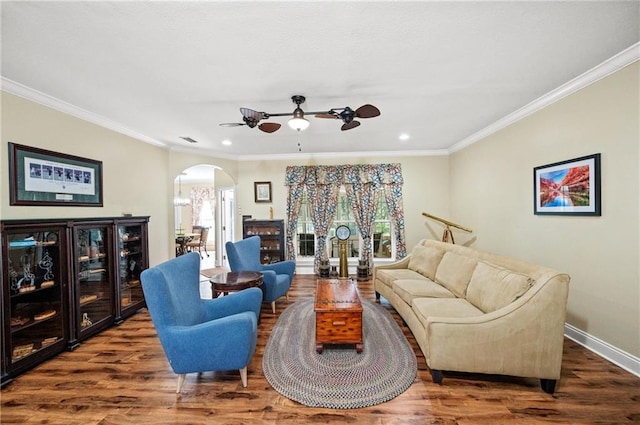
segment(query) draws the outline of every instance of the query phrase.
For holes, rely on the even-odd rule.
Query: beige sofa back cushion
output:
[[[426,247],[422,245],[418,245],[414,247],[409,260],[408,269],[412,270],[432,280],[435,280],[435,278],[437,267],[445,253],[444,251],[434,247]]]
[[[435,274],[435,281],[451,291],[455,295],[460,298],[464,298],[472,275],[477,263],[477,259],[468,256],[462,255],[452,252],[446,252],[439,264]]]
[[[485,313],[491,312],[503,307],[513,302],[527,291],[531,287],[534,282],[529,276],[506,269],[483,261],[479,261],[473,273],[465,295],[467,300]]]

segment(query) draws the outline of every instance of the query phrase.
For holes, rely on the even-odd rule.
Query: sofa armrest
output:
[[[375,282],[376,278],[376,274],[377,270],[403,269],[407,269],[410,259],[410,254],[402,259],[393,263],[377,265],[374,267],[373,274],[373,281]]]
[[[563,274],[559,274],[549,280],[539,281],[518,300],[498,310],[480,316],[461,318],[429,317],[426,323],[426,330],[428,351],[425,355],[429,368],[433,370],[449,370],[499,374],[550,379],[559,379],[562,357],[569,277]]]

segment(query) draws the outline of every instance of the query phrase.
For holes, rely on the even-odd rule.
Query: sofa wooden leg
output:
[[[376,292],[375,293],[375,298],[378,302],[379,301],[381,296],[380,293]]]
[[[442,382],[443,378],[443,374],[441,370],[431,370],[432,379],[434,383],[439,384]]]
[[[554,393],[557,380],[547,379],[541,379],[540,381],[542,390],[547,393],[549,394],[553,394]]]

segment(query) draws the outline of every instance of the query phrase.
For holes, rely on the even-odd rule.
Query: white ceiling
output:
[[[241,121],[240,106],[271,113],[293,111],[292,94],[306,95],[302,110],[312,111],[371,103],[381,109],[381,117],[362,120],[362,126],[342,133],[339,120],[310,119],[312,125],[299,136],[303,153],[431,151],[442,152],[640,41],[639,2],[635,1],[514,1],[498,2],[426,1],[404,2],[374,1],[298,1],[294,2],[204,1],[192,2],[2,1],[2,89],[56,101],[67,110],[149,142],[181,149],[197,149],[207,154],[227,156],[298,154],[298,135],[286,126],[286,118],[272,118],[285,125],[271,135],[248,127],[224,128],[219,123]],[[188,136],[199,142],[193,146],[179,137]],[[411,135],[407,142],[397,139],[402,132]],[[232,146],[223,146],[222,140],[231,140]]]

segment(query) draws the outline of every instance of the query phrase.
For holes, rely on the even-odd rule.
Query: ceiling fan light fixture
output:
[[[294,110],[293,117],[287,121],[290,128],[299,132],[304,130],[308,128],[309,124],[310,124],[308,120],[304,118],[304,112],[299,107]]]

